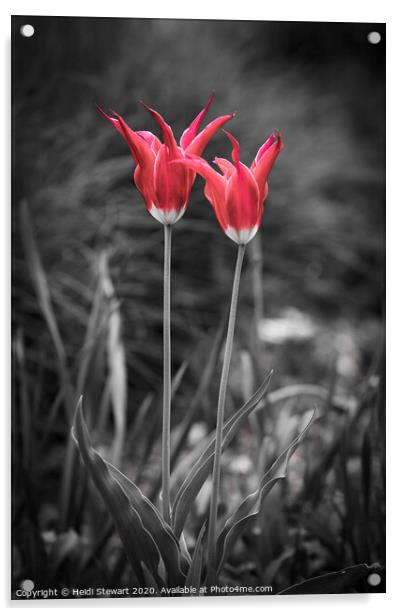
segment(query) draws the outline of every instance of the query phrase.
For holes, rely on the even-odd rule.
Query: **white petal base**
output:
[[[183,215],[186,209],[185,205],[180,211],[174,210],[165,211],[158,208],[153,204],[149,210],[150,214],[157,220],[164,225],[172,225],[179,221]]]
[[[238,244],[247,244],[256,234],[258,230],[258,226],[255,226],[249,229],[244,229],[238,230],[232,227],[228,227],[225,231],[226,235],[232,240]]]

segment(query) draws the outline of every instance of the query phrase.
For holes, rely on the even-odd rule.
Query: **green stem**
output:
[[[215,447],[214,461],[212,483],[212,492],[210,506],[207,549],[208,558],[207,567],[207,579],[210,584],[215,576],[216,568],[217,513],[220,484],[223,426],[225,405],[230,364],[233,346],[233,342],[237,308],[240,278],[243,261],[246,245],[239,245],[233,283],[232,294],[226,341],[224,355],[218,399]]]
[[[171,245],[172,227],[169,225],[164,225],[164,287],[163,310],[163,414],[162,437],[162,503],[163,517],[166,522],[170,524],[170,447],[170,429],[171,407],[171,335],[170,312],[170,289],[171,267]]]

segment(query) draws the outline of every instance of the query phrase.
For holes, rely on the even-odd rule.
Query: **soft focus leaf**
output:
[[[173,528],[176,536],[180,536],[182,531],[187,517],[196,497],[209,474],[212,468],[213,462],[215,442],[215,436],[213,436],[203,452],[191,470],[177,493],[172,509]],[[266,376],[262,384],[246,404],[245,404],[225,422],[223,432],[222,449],[225,449],[234,437],[241,424],[256,407],[267,391],[273,371]]]
[[[108,304],[108,320],[107,351],[109,374],[110,394],[113,411],[115,430],[112,452],[112,459],[114,466],[120,463],[125,438],[126,428],[127,386],[126,364],[125,349],[121,332],[122,327],[121,322],[121,317],[118,299],[116,297],[113,283],[109,273],[107,254],[103,252],[100,259],[100,279],[102,286],[104,295]]]
[[[294,585],[277,594],[335,594],[349,592],[359,582],[367,578],[372,573],[377,573],[383,569],[377,564],[370,565],[364,564],[352,566],[339,571],[312,578]]]
[[[264,499],[278,482],[286,478],[289,462],[291,457],[313,422],[314,416],[313,412],[306,426],[302,431],[280,455],[261,479],[259,486],[256,491],[251,494],[242,502],[238,508],[227,520],[218,538],[217,547],[217,561],[218,565],[217,569],[218,575],[224,565],[234,545],[246,526],[252,518],[256,517],[260,511]]]

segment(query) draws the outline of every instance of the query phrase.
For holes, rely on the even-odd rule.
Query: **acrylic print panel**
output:
[[[19,600],[74,598],[267,595],[286,594],[372,593],[385,591],[384,292],[384,97],[385,25],[373,24],[37,17],[19,16],[12,19],[13,93],[13,257],[12,598]]]

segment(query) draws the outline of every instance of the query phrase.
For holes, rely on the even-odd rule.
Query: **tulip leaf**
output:
[[[159,512],[149,500],[133,482],[117,469],[107,462],[105,462],[111,474],[120,485],[129,499],[133,507],[139,512],[143,525],[153,538],[157,546],[166,567],[169,584],[173,586],[181,584],[184,580],[185,576],[182,569],[188,570],[190,564],[180,549],[178,541],[170,527],[163,519]]]
[[[377,564],[370,565],[364,564],[359,564],[341,570],[312,578],[294,585],[278,593],[283,595],[287,594],[291,595],[300,594],[337,594],[347,592],[354,588],[356,584],[366,579],[370,574],[382,571],[382,567]]]
[[[184,527],[185,522],[196,497],[212,469],[214,456],[215,440],[215,436],[212,436],[203,452],[198,459],[190,471],[180,488],[174,501],[172,509],[173,529],[176,536],[179,537]],[[256,407],[265,395],[269,385],[273,371],[270,371],[259,388],[245,404],[225,422],[223,432],[222,449],[225,449],[234,437],[241,424]]]
[[[217,575],[221,571],[234,545],[251,519],[256,517],[260,511],[263,501],[275,485],[280,481],[286,478],[289,462],[291,457],[306,433],[309,429],[314,419],[315,412],[313,411],[307,424],[303,430],[279,456],[269,469],[263,476],[260,481],[259,487],[251,494],[245,498],[237,509],[227,520],[218,538],[217,545]]]
[[[160,572],[164,564],[166,570],[169,583],[179,583],[185,579],[179,564],[179,549],[178,544],[171,531],[162,520],[159,513],[148,500],[142,494],[138,487],[113,466],[105,461],[91,446],[89,435],[84,419],[81,398],[78,404],[74,420],[72,435],[79,449],[84,465],[100,494],[113,520],[124,547],[128,560],[134,571],[140,583],[145,585],[144,570],[143,564],[158,584],[162,584]]]

